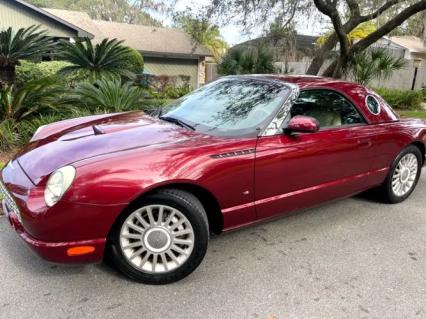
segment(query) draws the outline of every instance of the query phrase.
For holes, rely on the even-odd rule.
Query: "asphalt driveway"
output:
[[[105,265],[92,265],[72,267],[46,263],[31,253],[12,231],[4,217],[0,217],[0,318],[231,318],[426,318],[426,176],[424,172],[419,186],[411,199],[402,204],[391,206],[373,202],[363,197],[357,197],[330,204],[271,222],[220,236],[212,239],[206,259],[194,274],[180,282],[166,286],[147,286],[130,282]]]

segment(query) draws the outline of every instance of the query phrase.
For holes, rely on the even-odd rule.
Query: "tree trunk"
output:
[[[1,65],[0,68],[0,83],[4,83],[10,85],[15,83],[16,77],[16,69],[15,65],[7,65],[5,66]]]
[[[339,14],[335,6],[331,2],[319,0],[314,0],[315,4],[318,9],[332,20],[335,32],[320,49],[312,61],[306,73],[314,76],[318,74],[325,60],[327,53],[333,49],[338,42],[340,42],[341,48],[340,57],[328,67],[324,74],[326,76],[341,77],[342,71],[346,66],[349,59],[355,51],[362,51],[400,25],[410,17],[419,12],[426,9],[426,0],[421,0],[398,13],[394,18],[390,19],[387,23],[377,30],[348,49],[346,39],[342,36],[349,33],[361,23],[375,19],[400,1],[394,0],[386,1],[384,5],[371,14],[363,16],[360,15],[359,8],[356,1],[347,1],[351,11],[352,15],[344,25],[341,25]]]
[[[319,72],[327,57],[327,56],[333,49],[336,45],[338,40],[336,35],[335,33],[331,35],[321,47],[316,54],[311,63],[306,73],[309,75],[317,75]]]

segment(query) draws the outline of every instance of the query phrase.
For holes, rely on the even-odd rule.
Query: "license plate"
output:
[[[11,195],[7,189],[1,181],[0,182],[0,193],[2,196],[8,209],[12,212],[17,216],[19,221],[22,223],[21,216],[19,209],[17,205],[13,199]]]

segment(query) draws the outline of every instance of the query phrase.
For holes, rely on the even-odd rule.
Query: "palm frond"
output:
[[[120,111],[136,109],[142,106],[143,92],[140,88],[134,86],[129,82],[122,84],[120,80],[114,79],[116,80],[99,80],[94,84],[86,82],[80,83],[72,93],[66,98],[68,104],[73,104],[92,111],[99,109],[110,111]]]
[[[363,85],[367,85],[375,79],[381,80],[389,78],[393,73],[406,67],[406,61],[401,57],[394,57],[388,50],[381,48],[374,48],[355,53],[351,59],[347,71],[352,78],[357,82]]]
[[[61,48],[58,57],[73,64],[61,70],[60,74],[72,74],[78,72],[85,74],[92,83],[98,80],[111,80],[120,77],[128,79],[132,79],[136,76],[132,71],[124,68],[125,62],[132,57],[133,51],[122,44],[123,42],[116,39],[105,39],[100,43],[94,45],[90,39],[87,38],[82,40],[78,40],[74,43],[65,41],[61,41]]]

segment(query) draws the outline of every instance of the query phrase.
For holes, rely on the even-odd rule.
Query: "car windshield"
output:
[[[264,128],[273,118],[278,110],[290,93],[290,89],[283,83],[276,81],[266,80],[249,77],[244,78],[224,78],[205,86],[178,100],[165,108],[163,112],[162,118],[170,121],[174,119],[183,123],[197,131],[211,135],[226,136],[256,136],[259,130]]]

